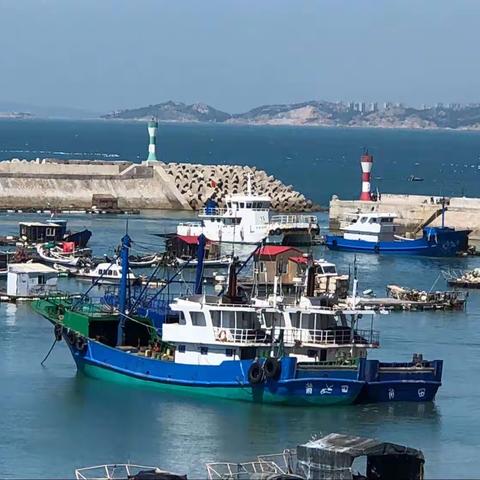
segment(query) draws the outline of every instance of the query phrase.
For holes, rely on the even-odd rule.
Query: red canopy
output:
[[[280,254],[282,254],[290,251],[295,254],[301,254],[301,251],[293,247],[277,245],[266,245],[258,249],[257,256],[261,256],[274,257]]]

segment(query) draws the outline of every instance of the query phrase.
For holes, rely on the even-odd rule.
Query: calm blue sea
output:
[[[315,201],[326,204],[333,193],[342,198],[354,198],[360,194],[360,172],[359,157],[365,147],[374,155],[373,184],[379,191],[393,193],[415,193],[480,196],[480,133],[473,132],[364,129],[344,129],[301,127],[239,126],[183,124],[161,124],[158,133],[159,158],[165,161],[186,162],[209,164],[248,164],[260,167],[296,188]],[[0,160],[14,157],[27,159],[49,157],[86,159],[139,161],[146,158],[148,137],[145,123],[101,121],[15,120],[0,120]],[[407,182],[410,174],[424,178],[423,182]]]
[[[39,364],[54,340],[51,325],[33,313],[27,305],[0,304],[0,478],[71,478],[74,468],[104,463],[132,461],[189,473],[194,478],[205,477],[204,461],[245,461],[260,453],[275,453],[319,435],[336,432],[371,436],[423,449],[426,457],[426,478],[478,478],[477,452],[480,441],[480,335],[480,292],[472,291],[466,312],[412,312],[378,316],[376,323],[381,332],[382,349],[371,353],[372,358],[401,361],[410,359],[413,352],[421,352],[429,359],[440,358],[445,360],[444,383],[434,404],[390,404],[313,409],[273,407],[168,394],[144,388],[131,388],[78,376],[65,344],[58,344],[44,367]],[[167,125],[160,128],[159,141],[163,159],[170,161],[227,162],[257,164],[323,203],[334,193],[350,198],[358,193],[358,154],[366,143],[376,156],[376,171],[391,192],[420,187],[403,180],[412,172],[426,177],[422,186],[440,194],[441,165],[448,163],[448,179],[457,178],[467,191],[475,194],[478,156],[480,136],[470,133],[230,127],[195,125]],[[32,121],[1,121],[0,126],[0,154],[3,158],[49,156],[137,159],[145,156],[145,126],[131,123]],[[441,270],[480,267],[480,258],[430,259],[358,255],[361,291],[369,287],[382,296],[390,282],[420,288],[446,288]],[[111,253],[124,231],[125,217],[71,216],[67,218],[73,230],[85,226],[93,230],[92,246],[97,254]],[[176,221],[186,216],[180,212],[158,212],[129,218],[129,230],[139,250],[160,248],[159,239],[151,234],[173,229]],[[329,252],[318,246],[314,254],[334,261],[345,272],[354,260],[350,254]],[[37,216],[1,214],[0,235],[16,233],[18,221]],[[72,282],[68,288],[79,291],[86,285]],[[321,224],[326,227],[328,217],[321,215]]]

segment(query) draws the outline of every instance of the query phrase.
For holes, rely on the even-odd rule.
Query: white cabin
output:
[[[352,223],[342,228],[344,232],[343,239],[350,240],[360,240],[370,242],[375,242],[394,241],[397,231],[398,226],[393,222],[397,215],[392,213],[364,213],[358,214]]]
[[[96,267],[92,269],[88,267],[83,268],[78,270],[74,275],[74,276],[81,278],[94,280],[98,278],[100,283],[119,283],[122,276],[122,266],[117,263],[102,262],[104,263],[99,263]],[[135,280],[136,278],[133,272],[129,270],[128,275],[128,280]]]
[[[337,361],[340,357],[365,356],[367,348],[374,348],[378,346],[378,332],[373,330],[373,312],[362,312],[371,322],[365,330],[359,330],[355,323],[351,329],[352,321],[360,315],[359,311],[334,309],[315,303],[315,299],[305,299],[299,304],[289,305],[285,303],[279,307],[283,299],[273,301],[257,301],[251,304],[225,304],[219,297],[199,295],[177,299],[171,305],[171,310],[178,313],[178,322],[163,324],[162,340],[175,345],[174,359],[176,363],[195,365],[218,365],[227,360],[244,360],[270,356],[273,345],[277,349],[282,339],[285,353],[297,357],[299,361]]]
[[[8,265],[7,280],[7,295],[11,297],[30,297],[43,296],[57,289],[58,272],[52,268],[39,263],[25,263],[17,264],[13,263]]]
[[[226,208],[217,208],[207,207],[200,210],[199,217],[203,222],[190,222],[178,224],[177,234],[190,236],[204,234],[209,240],[217,242],[228,242],[256,244],[262,241],[268,234],[269,213],[271,201],[269,197],[249,194],[244,195],[239,194],[228,196],[226,200]]]
[[[182,222],[177,227],[177,235],[196,236],[203,234],[211,241],[218,242],[257,244],[269,236],[289,235],[294,237],[306,235],[306,240],[310,239],[319,232],[318,221],[314,215],[277,215],[270,218],[271,197],[252,193],[251,182],[249,177],[246,194],[235,194],[226,197],[226,208],[206,207],[200,210],[198,215],[202,222]]]

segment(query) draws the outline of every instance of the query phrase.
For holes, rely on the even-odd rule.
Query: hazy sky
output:
[[[417,104],[438,102],[479,102],[480,1],[450,0],[187,0],[0,0],[0,100],[35,104],[79,107],[101,111],[152,104],[170,99],[187,102],[202,101],[230,112],[240,112],[261,104],[295,102],[309,99],[388,100]]]

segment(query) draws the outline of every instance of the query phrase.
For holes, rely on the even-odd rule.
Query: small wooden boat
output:
[[[37,253],[41,259],[47,263],[51,264],[66,265],[64,266],[76,267],[80,261],[80,257],[76,256],[72,253],[66,254],[61,251],[55,247],[53,248],[47,248],[45,244],[41,244],[36,246]]]
[[[413,175],[411,175],[408,177],[408,181],[415,182],[419,182],[424,181],[424,178]]]
[[[139,268],[150,267],[155,265],[159,263],[162,259],[162,257],[156,254],[151,255],[143,256],[131,256],[129,259],[129,264],[131,268]]]
[[[227,268],[231,261],[231,256],[225,256],[220,258],[208,260],[208,259],[203,261],[203,268]],[[172,263],[177,266],[182,266],[185,268],[196,268],[198,264],[197,258],[192,259],[184,258],[178,258],[178,257],[174,259]]]

